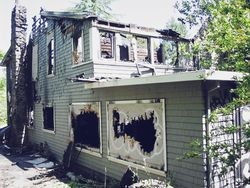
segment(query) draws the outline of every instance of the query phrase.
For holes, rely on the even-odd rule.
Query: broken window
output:
[[[121,61],[133,61],[133,55],[132,44],[131,39],[132,41],[132,35],[120,33],[116,35],[116,44],[118,48],[117,52],[118,51],[119,51],[119,55],[118,59]]]
[[[72,104],[71,109],[71,124],[73,129],[74,135],[74,142],[76,146],[89,150],[97,152],[100,152],[100,116],[99,118],[100,110],[100,104],[97,102],[93,103]]]
[[[33,128],[34,126],[34,112],[33,107],[32,107],[28,109],[28,126],[29,128]]]
[[[164,108],[164,99],[152,99],[150,100],[137,100],[117,101],[110,101],[107,106],[108,114],[108,132],[109,144],[108,146],[109,156],[118,159],[136,163],[141,165],[145,165],[145,159],[151,159],[147,161],[147,166],[153,168],[161,170],[165,169],[165,156],[164,150],[166,147],[165,143]]]
[[[155,38],[152,39],[153,47],[153,62],[156,64],[162,64],[164,61],[163,44],[161,43],[163,43],[163,39]]]
[[[55,63],[54,56],[54,46],[55,48],[54,40],[52,37],[49,41],[48,46],[48,75],[54,74],[54,61]]]
[[[72,45],[73,50],[72,54],[73,58],[73,64],[78,64],[83,62],[83,39],[82,34],[83,33],[79,32],[73,36],[73,40]]]
[[[134,59],[137,59],[139,61],[149,61],[150,57],[149,59],[149,43],[148,38],[140,37],[136,37],[137,45],[136,43],[137,48],[136,46],[137,50],[137,58]]]
[[[162,54],[163,62],[164,64],[172,66],[175,66],[178,60],[177,57],[177,47],[178,47],[176,42],[174,41],[169,41],[165,40],[161,43],[162,45],[162,50],[163,56]]]
[[[50,130],[54,131],[54,111],[53,107],[47,107],[47,106],[43,108],[43,121],[44,129]]]
[[[154,61],[154,63],[159,64],[165,64],[171,66],[172,66],[176,65],[177,61],[177,44],[175,41],[171,41],[162,39],[155,38],[152,40],[153,44],[154,56],[153,55]]]
[[[100,31],[100,41],[101,53],[101,57],[104,58],[108,59],[113,58],[114,58],[114,33],[112,32],[104,31]]]
[[[179,42],[179,66],[182,67],[188,68],[189,67],[193,67],[193,59],[192,61],[193,56],[191,52],[191,48],[190,43],[184,42]]]

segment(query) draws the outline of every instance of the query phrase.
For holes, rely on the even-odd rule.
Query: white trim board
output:
[[[167,74],[168,75],[153,76],[143,77],[139,77],[124,79],[115,79],[103,81],[104,80],[92,83],[88,83],[84,84],[85,89],[105,88],[114,87],[128,86],[141,85],[153,84],[166,83],[180,82],[193,81],[211,80],[218,81],[237,81],[241,80],[244,75],[243,73],[236,72],[222,71],[200,70],[198,71],[182,72]]]

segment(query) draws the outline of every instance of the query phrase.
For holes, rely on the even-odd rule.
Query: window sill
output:
[[[156,175],[165,177],[166,176],[166,172],[164,171],[163,171],[156,169],[148,167],[146,167],[142,165],[133,163],[133,162],[126,161],[121,159],[113,158],[115,157],[108,156],[108,160],[112,162],[118,163],[126,166],[130,166],[134,168],[139,169],[139,170],[148,172]]]
[[[45,77],[49,78],[54,77],[56,75],[52,74],[50,74]]]
[[[42,127],[43,132],[49,133],[50,134],[54,134],[55,136],[55,130],[51,130],[43,128]]]
[[[97,157],[102,158],[102,157],[101,153],[96,153],[98,152],[88,150],[83,148],[81,149],[80,147],[76,147],[76,150],[81,152],[84,153]]]
[[[72,67],[73,68],[80,67],[80,66],[92,63],[94,61],[88,61],[84,62],[83,60],[83,62],[76,64],[72,64],[71,68]]]

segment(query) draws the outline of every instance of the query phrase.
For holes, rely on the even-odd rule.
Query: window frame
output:
[[[75,66],[79,65],[84,63],[85,56],[84,51],[84,44],[85,40],[84,39],[83,30],[82,30],[78,32],[74,34],[73,33],[72,40],[72,65]],[[75,60],[75,59],[78,55],[81,52],[79,59],[80,60]],[[81,46],[79,48],[79,38],[81,42]],[[76,54],[75,52],[76,50]]]
[[[101,122],[102,124],[101,117],[101,102],[97,101],[93,101],[91,102],[87,102],[71,103],[69,106],[69,125],[69,129],[71,129],[71,131],[70,131],[72,135],[71,136],[74,142],[74,131],[72,125],[72,115],[74,106],[78,106],[83,105],[81,106],[92,105],[96,105],[97,110],[99,117],[99,128],[98,126],[99,134],[100,144],[99,151],[97,151],[93,149],[89,148],[85,148],[84,144],[83,147],[76,146],[76,148],[77,150],[97,157],[101,157],[102,152],[103,148],[102,143],[102,127]]]
[[[55,117],[55,105],[43,105],[42,111],[43,117],[43,129],[45,132],[54,133],[55,133],[55,124],[56,126]],[[47,125],[48,123],[45,119],[45,115],[48,115],[44,113],[46,112],[44,111],[48,108],[52,108],[52,113],[53,121],[52,119],[53,124],[53,128],[52,126],[47,127],[49,126],[45,126],[45,120]],[[46,119],[48,119],[47,117]]]
[[[100,38],[99,42],[100,50],[99,54],[101,59],[110,60],[114,60],[116,55],[115,44],[115,36],[116,32],[111,31],[107,30],[99,29],[99,34]],[[110,45],[111,43],[111,56],[109,57],[102,57],[105,56],[101,54],[106,51],[102,51],[102,42],[103,38],[101,34],[103,33],[110,34],[112,34],[111,40]]]
[[[126,165],[143,170],[145,167],[143,164],[139,163],[135,163],[135,162],[113,156],[111,154],[111,144],[110,140],[111,136],[111,132],[110,132],[113,128],[109,121],[110,119],[110,109],[109,105],[120,104],[132,104],[130,105],[137,104],[158,103],[160,104],[162,108],[162,112],[160,113],[162,116],[162,126],[163,144],[163,148],[162,155],[164,163],[164,169],[159,169],[152,167],[147,167],[148,171],[160,175],[166,174],[164,173],[167,172],[168,163],[167,162],[167,151],[166,147],[164,147],[167,143],[166,138],[167,140],[166,133],[166,126],[167,128],[166,121],[166,107],[167,101],[166,103],[167,98],[154,98],[152,99],[147,99],[137,100],[133,99],[129,100],[114,100],[106,101],[106,112],[107,132],[107,136],[108,148],[107,157],[109,161],[124,165]]]
[[[55,74],[55,41],[54,34],[52,31],[47,37],[47,76],[54,76]]]
[[[134,58],[139,62],[145,62],[150,63],[151,59],[150,48],[150,37],[146,36],[135,35],[134,38],[135,36],[136,44],[136,51],[137,49],[136,54],[137,56]],[[141,59],[142,56],[145,59]],[[144,55],[144,51],[146,52]],[[147,46],[144,46],[145,45]]]

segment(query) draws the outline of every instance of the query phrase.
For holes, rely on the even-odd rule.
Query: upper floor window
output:
[[[130,34],[120,33],[116,33],[116,43],[117,47],[116,54],[117,60],[124,61],[124,62],[129,61],[133,61],[134,59],[134,53],[132,43],[133,36]]]
[[[109,58],[114,58],[114,33],[112,32],[104,31],[100,31],[100,40],[101,56],[102,58],[111,59]]]
[[[55,60],[54,57],[55,59],[54,54],[55,54],[54,49],[55,45],[54,42],[54,38],[51,38],[48,43],[48,47],[47,45],[48,51],[48,75],[53,75],[54,73]]]
[[[137,55],[138,56],[134,58],[137,59],[139,61],[149,61],[150,57],[149,56],[149,45],[148,38],[140,37],[136,37],[137,47],[137,52],[134,53],[136,53],[135,56]]]
[[[83,57],[84,59],[83,54],[84,51],[83,46],[83,39],[82,32],[79,32],[73,36],[72,47],[73,64],[78,64],[83,62]]]

